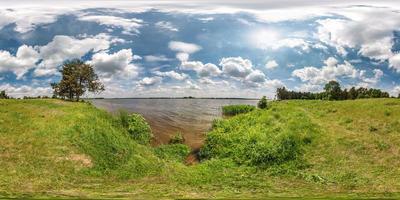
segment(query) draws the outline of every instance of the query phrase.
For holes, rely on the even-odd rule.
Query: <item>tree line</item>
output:
[[[383,91],[379,89],[359,87],[359,88],[354,87],[347,89],[342,90],[339,83],[336,81],[331,81],[325,85],[323,92],[316,93],[308,92],[304,92],[290,91],[283,87],[277,89],[276,94],[278,100],[302,99],[317,100],[350,100],[366,98],[389,98],[390,96],[388,92]],[[400,99],[400,93],[399,96]]]

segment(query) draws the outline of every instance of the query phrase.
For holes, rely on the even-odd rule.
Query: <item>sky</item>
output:
[[[60,81],[61,75],[58,71],[66,60],[81,59],[93,66],[107,90],[100,94],[88,94],[87,97],[180,97],[184,96],[207,97],[239,97],[258,98],[262,96],[274,97],[276,88],[285,87],[291,90],[317,92],[322,90],[324,85],[331,80],[337,80],[344,88],[357,87],[380,88],[396,97],[400,92],[400,1],[376,0],[328,0],[316,2],[309,0],[273,0],[269,1],[209,0],[168,0],[148,1],[110,0],[30,1],[22,0],[18,1],[0,0],[0,90],[5,90],[12,97],[52,95],[50,83]]]

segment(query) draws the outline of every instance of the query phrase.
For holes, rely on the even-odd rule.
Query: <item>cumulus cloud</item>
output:
[[[211,63],[209,63],[203,64],[202,62],[198,61],[185,61],[181,63],[181,67],[179,67],[183,70],[192,70],[196,72],[198,76],[203,77],[214,76],[219,76],[217,75],[221,74],[221,70],[215,65]]]
[[[104,34],[100,34],[95,36],[87,38],[80,39],[73,37],[69,36],[59,35],[55,36],[51,42],[44,46],[37,47],[40,54],[40,57],[42,60],[34,72],[36,76],[42,76],[51,75],[57,72],[57,67],[62,64],[66,60],[75,59],[80,58],[86,54],[91,51],[98,52],[103,50],[107,50],[114,41],[110,36]]]
[[[176,80],[180,80],[180,81],[184,80],[188,78],[188,75],[183,73],[178,73],[174,71],[170,71],[164,72],[157,71],[153,73],[155,74],[162,77],[168,77]]]
[[[225,58],[222,58],[221,61],[219,65],[222,66],[222,71],[227,75],[238,78],[244,78],[248,75],[253,71],[252,66],[253,68],[252,63],[251,61],[247,59],[243,59],[242,57],[229,57]]]
[[[114,75],[120,75],[126,77],[137,77],[138,73],[138,68],[134,65],[130,63],[133,61],[133,54],[131,49],[123,49],[119,51],[111,54],[106,53],[105,51],[97,53],[92,56],[92,60],[88,62],[94,66],[96,70],[97,70],[104,76],[108,77]]]
[[[155,26],[161,29],[170,31],[175,32],[179,31],[179,29],[174,26],[171,22],[165,21],[160,21],[156,23],[155,22]]]
[[[34,87],[30,85],[17,85],[3,84],[5,85],[0,85],[0,90],[5,90],[7,94],[11,96],[16,98],[20,98],[24,96],[51,96],[52,92],[52,91],[51,87]]]
[[[360,77],[362,81],[368,84],[374,84],[374,85],[378,83],[383,76],[384,74],[382,70],[378,69],[374,69],[373,72],[373,77],[365,77],[365,70],[361,70],[360,73]]]
[[[282,81],[277,79],[272,79],[274,80],[266,80],[264,84],[264,88],[265,87],[271,90],[271,89],[275,91],[277,87],[278,88],[285,87],[285,85]]]
[[[39,59],[39,54],[36,50],[31,47],[26,45],[21,45],[18,49],[15,56],[10,54],[8,51],[0,51],[0,72],[8,71],[12,71],[17,77],[17,79],[21,79],[26,72],[30,69],[34,67],[36,63]]]
[[[245,84],[251,87],[261,87],[266,80],[266,77],[264,73],[258,69],[254,69],[251,61],[247,59],[245,59],[241,57],[225,57],[227,58],[222,58],[220,64],[219,64],[222,68],[223,73],[226,77],[230,77],[237,80],[241,81]],[[269,83],[271,82],[266,82]]]
[[[113,16],[101,15],[84,15],[77,18],[82,21],[86,21],[95,22],[99,24],[108,26],[114,28],[122,28],[123,32],[122,33],[130,35],[140,33],[139,28],[142,26],[143,20],[135,18],[125,18]]]
[[[146,87],[147,86],[151,86],[156,85],[162,82],[162,77],[156,76],[152,77],[145,77],[141,80],[138,82],[138,86],[142,86]]]
[[[256,83],[261,83],[265,81],[265,77],[264,73],[259,70],[253,70],[250,74],[246,76],[245,80],[249,82]]]
[[[400,54],[396,54],[390,58],[389,61],[389,67],[394,69],[395,70],[399,73],[400,73]]]
[[[347,54],[346,48],[358,49],[358,53],[363,56],[380,61],[384,61],[388,60],[390,64],[389,66],[399,71],[397,65],[399,59],[398,55],[392,52],[394,34],[394,30],[397,30],[400,25],[400,21],[396,19],[400,18],[400,13],[392,9],[380,7],[366,7],[349,7],[337,12],[337,13],[347,18],[343,19],[334,19],[330,18],[316,21],[321,25],[318,28],[318,36],[321,41],[331,46],[335,47],[340,54],[345,55]]]
[[[265,64],[265,67],[268,69],[273,69],[279,66],[277,62],[275,60],[271,60],[269,61]]]
[[[325,61],[325,65],[321,68],[311,67],[305,67],[301,69],[297,69],[292,72],[292,76],[297,77],[304,82],[309,82],[312,84],[323,84],[328,82],[331,80],[335,80],[339,77],[343,77],[356,78],[359,76],[359,71],[352,65],[348,62],[344,60],[344,64],[338,64],[338,62],[335,58],[331,57]]]

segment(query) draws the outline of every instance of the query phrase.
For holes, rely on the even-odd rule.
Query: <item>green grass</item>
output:
[[[259,110],[216,121],[207,136],[207,143],[201,151],[203,157],[201,163],[191,166],[186,166],[183,161],[188,152],[187,147],[181,144],[165,145],[155,148],[137,143],[130,135],[126,127],[128,121],[126,117],[114,117],[85,103],[74,103],[55,100],[0,100],[0,197],[21,197],[138,198],[234,198],[301,197],[362,198],[371,197],[390,198],[399,197],[400,185],[400,99],[365,99],[350,101],[291,101],[271,102],[269,110]]]
[[[255,110],[256,107],[251,105],[227,105],[229,106],[224,106],[222,107],[222,111],[223,115],[232,116],[236,115],[250,112],[254,110]]]

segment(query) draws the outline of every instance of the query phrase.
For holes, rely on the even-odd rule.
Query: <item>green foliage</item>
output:
[[[7,95],[5,90],[1,90],[3,91],[0,91],[0,99],[8,99],[9,98],[8,95]]]
[[[232,158],[236,163],[254,166],[267,166],[279,164],[300,158],[303,152],[303,147],[311,142],[318,131],[317,126],[313,124],[307,116],[301,111],[290,107],[279,111],[279,117],[274,117],[277,111],[270,110],[266,111],[256,111],[249,115],[239,115],[215,124],[213,130],[207,134],[205,144],[200,153],[202,159],[223,158]]]
[[[139,143],[144,145],[148,145],[150,142],[153,136],[151,132],[151,129],[149,125],[146,121],[141,115],[137,114],[130,114],[127,119],[128,129],[127,127],[128,132],[133,139]]]
[[[184,162],[186,158],[189,154],[191,150],[190,149],[187,145],[181,144],[171,144],[167,145],[162,145],[155,148],[154,149],[155,155],[156,155],[160,158],[169,161],[173,161]]]
[[[331,81],[325,85],[325,92],[316,93],[308,92],[304,92],[288,91],[285,87],[281,88],[277,88],[276,94],[278,100],[300,99],[315,100],[350,100],[366,98],[389,98],[389,93],[382,91],[379,89],[369,88],[371,89],[361,87],[356,89],[357,88],[353,87],[349,90],[345,89],[346,90],[341,90],[339,83],[335,81]]]
[[[129,119],[130,117],[128,112],[124,110],[119,110],[118,114],[117,116],[119,121],[123,127],[127,129],[129,126]]]
[[[324,88],[326,97],[329,100],[339,100],[341,95],[341,91],[340,84],[336,81],[330,81],[330,82],[326,84]]]
[[[97,93],[95,92],[100,92],[104,91],[104,85],[100,81],[92,65],[84,63],[83,61],[78,59],[74,60],[65,62],[60,72],[62,77],[59,83],[52,83],[51,85],[53,89],[53,94],[62,98],[67,98],[70,100],[74,100],[79,101],[80,97],[87,91]]]
[[[263,96],[260,100],[257,105],[259,107],[257,108],[264,109],[268,108],[268,105],[266,96]]]
[[[252,111],[255,110],[255,106],[249,105],[227,105],[229,106],[224,106],[222,107],[223,115],[232,116],[244,113],[247,113]]]
[[[169,144],[183,144],[185,140],[182,134],[183,133],[177,132],[174,136],[173,135],[169,141]]]

